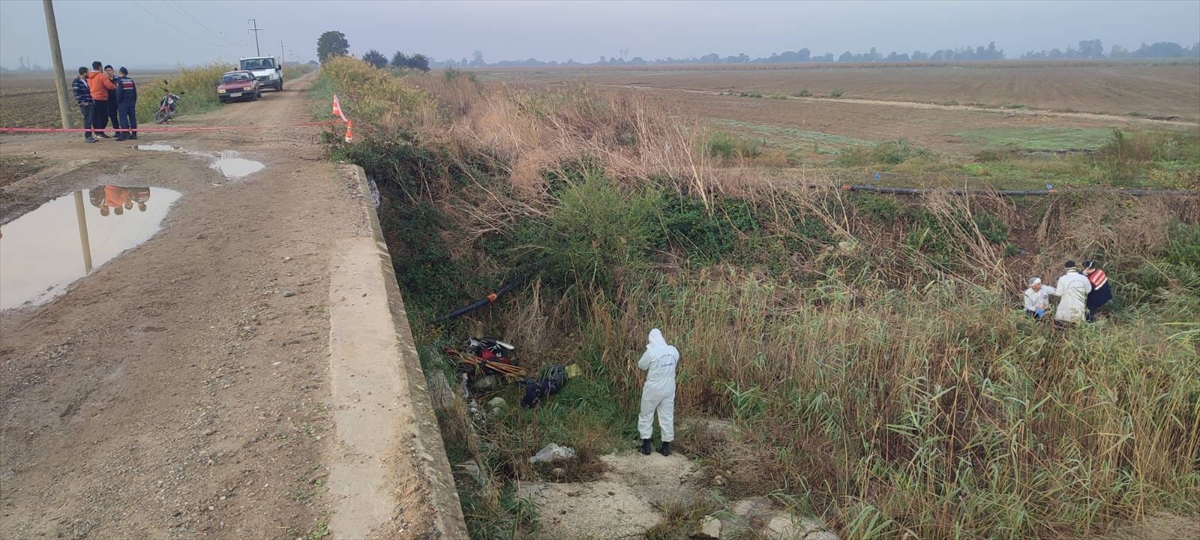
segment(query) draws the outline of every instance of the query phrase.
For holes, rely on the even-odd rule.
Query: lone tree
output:
[[[326,31],[318,38],[317,51],[319,60],[323,63],[328,59],[335,56],[343,56],[347,54],[349,50],[349,43],[342,32],[338,31]]]
[[[372,65],[377,68],[386,68],[388,65],[388,60],[384,55],[375,49],[371,49],[362,56],[362,60]]]
[[[396,51],[392,57],[390,65],[394,68],[403,68],[409,66],[410,58],[404,53],[400,51]]]
[[[408,67],[414,69],[424,72],[430,71],[429,60],[424,54],[417,53],[408,59]]]
[[[400,68],[416,69],[425,72],[430,70],[428,57],[419,53],[413,54],[411,57],[400,51],[396,51],[393,56],[390,63],[391,67],[399,69]]]

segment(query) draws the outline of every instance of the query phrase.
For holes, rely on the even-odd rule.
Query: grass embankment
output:
[[[171,92],[181,96],[177,109],[176,117],[203,113],[218,108],[220,104],[216,89],[224,73],[237,68],[235,66],[222,64],[214,64],[195,68],[186,68],[164,79],[156,79],[153,83],[143,82],[139,88],[139,96],[137,107],[138,125],[150,125],[154,123],[154,117],[162,98],[166,93],[162,80],[167,80],[167,87]]]
[[[659,327],[682,352],[676,418],[708,416],[732,419],[739,429],[731,442],[683,431],[676,446],[727,478],[717,502],[763,493],[798,511],[822,515],[846,538],[1013,538],[1089,536],[1157,512],[1200,513],[1200,321],[1200,207],[1195,199],[1060,196],[1029,201],[932,195],[915,201],[812,189],[726,170],[743,150],[736,142],[714,140],[701,126],[628,95],[601,96],[578,88],[548,93],[484,87],[461,77],[410,76],[399,80],[350,58],[324,65],[321,76],[369,133],[348,146],[330,136],[333,156],[363,165],[385,194],[380,213],[427,374],[453,368],[438,351],[471,335],[500,335],[516,343],[528,367],[575,362],[584,373],[538,410],[508,410],[499,417],[473,416],[462,401],[439,416],[452,462],[475,459],[484,466],[484,485],[465,475],[457,480],[473,537],[514,538],[537,528],[536,512],[515,494],[514,481],[544,477],[526,459],[546,442],[573,446],[581,457],[566,467],[565,479],[589,478],[597,472],[596,455],[633,446],[639,381],[634,364],[650,327]],[[1052,280],[1065,258],[1098,258],[1109,273],[1118,298],[1104,322],[1062,333],[1026,320],[1016,307],[1025,276],[1036,273]],[[432,316],[478,297],[514,273],[532,275],[524,289],[496,306],[444,327],[426,325]],[[679,538],[693,522],[682,518],[648,533],[657,538]],[[499,393],[515,404],[514,388]]]

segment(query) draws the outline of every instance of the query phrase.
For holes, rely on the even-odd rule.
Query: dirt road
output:
[[[181,193],[156,236],[93,270],[61,296],[45,304],[0,312],[0,419],[3,429],[0,450],[0,510],[5,538],[295,538],[324,533],[331,509],[325,485],[332,413],[329,409],[329,263],[338,239],[363,233],[362,192],[320,156],[316,129],[144,134],[138,144],[170,144],[182,151],[142,151],[112,140],[86,145],[76,134],[0,138],[0,150],[6,155],[35,154],[51,166],[4,188],[0,206],[1,223],[47,200],[103,184],[165,188]],[[311,79],[295,81],[283,94],[267,93],[260,102],[232,104],[207,115],[179,118],[178,125],[274,125],[308,121],[309,104],[303,93]],[[230,178],[211,166],[218,155],[231,151],[266,167],[243,178]]]

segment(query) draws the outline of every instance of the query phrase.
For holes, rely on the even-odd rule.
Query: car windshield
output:
[[[248,81],[252,80],[253,77],[249,74],[245,73],[228,73],[222,76],[222,83],[232,83]]]
[[[272,58],[264,58],[262,59],[252,59],[242,60],[242,69],[274,69],[274,63]]]

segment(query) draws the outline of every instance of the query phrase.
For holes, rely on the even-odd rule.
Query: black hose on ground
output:
[[[527,279],[527,275],[518,275],[495,291],[461,308],[455,310],[439,317],[431,321],[430,324],[436,324],[451,320],[484,306],[494,303],[502,296],[521,284]]]

